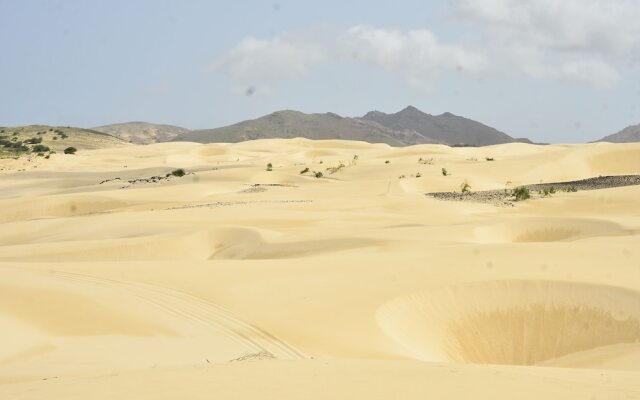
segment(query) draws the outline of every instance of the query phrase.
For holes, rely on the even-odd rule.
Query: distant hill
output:
[[[439,115],[431,115],[423,112],[414,107],[410,106],[394,114],[388,114],[377,111],[373,111],[366,114],[362,119],[376,122],[395,131],[413,132],[438,143],[453,145],[462,144],[480,146],[512,142],[517,141],[508,135],[495,129],[473,120],[447,113]]]
[[[245,121],[228,126],[214,129],[197,130],[182,134],[173,140],[178,141],[191,141],[203,143],[222,142],[237,142],[249,140],[269,138],[287,138],[302,137],[312,139],[333,139],[358,140],[373,143],[385,143],[396,146],[419,143],[432,143],[434,142],[414,133],[398,132],[371,121],[354,118],[342,117],[334,113],[316,114],[307,114],[297,111],[283,110],[252,120]]]
[[[147,144],[170,141],[179,135],[190,131],[188,129],[170,125],[155,124],[136,121],[134,122],[121,123],[95,127],[94,130],[109,134],[129,142],[137,144]]]
[[[228,126],[214,129],[196,130],[178,135],[173,141],[190,141],[203,143],[222,142],[238,142],[248,140],[270,138],[286,138],[303,137],[311,139],[337,139],[366,141],[372,143],[385,143],[395,146],[402,146],[415,144],[436,143],[451,145],[461,144],[479,146],[515,142],[515,139],[495,129],[475,121],[448,113],[436,116],[430,115],[410,106],[395,114],[387,114],[377,111],[368,112],[363,118],[342,117],[334,113],[310,114],[288,110],[280,111],[255,119],[241,122]]]
[[[624,143],[636,142],[640,142],[640,124],[636,124],[628,127],[614,134],[607,136],[597,141],[601,142]]]
[[[40,125],[30,125],[28,126],[6,127],[0,127],[0,158],[28,154],[32,152],[39,153],[49,153],[50,151],[61,153],[68,147],[74,147],[79,151],[84,150],[123,146],[131,145],[120,139],[105,133],[83,128]],[[49,150],[40,151],[36,150],[38,146],[46,146]]]

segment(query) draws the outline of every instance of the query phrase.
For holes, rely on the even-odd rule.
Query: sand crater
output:
[[[599,285],[552,281],[514,281],[507,280],[462,284],[418,293],[389,301],[378,310],[376,317],[381,328],[413,357],[426,361],[518,365],[533,365],[575,353],[600,347],[640,341],[640,293],[625,289]]]

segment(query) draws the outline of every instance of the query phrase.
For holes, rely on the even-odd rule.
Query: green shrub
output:
[[[331,174],[337,173],[338,172],[345,167],[345,164],[341,162],[340,163],[338,166],[334,167],[330,167],[325,170]]]
[[[68,148],[64,149],[64,154],[74,154],[78,151],[77,150],[75,147],[66,147]]]
[[[545,187],[541,193],[544,197],[548,197],[551,195],[556,193],[556,191],[554,187],[547,187],[546,189]]]
[[[441,171],[443,176],[448,176],[449,173],[448,172],[446,168],[442,168]]]
[[[317,178],[321,178],[323,177],[323,173],[319,171],[317,172],[315,172],[315,177]]]
[[[513,194],[514,196],[516,201],[522,201],[530,198],[530,192],[528,188],[524,187],[518,187],[514,189]]]
[[[7,148],[15,152],[27,152],[30,150],[29,147],[25,146],[21,141],[15,141],[11,140],[13,141],[3,141],[3,147]]]
[[[24,141],[25,144],[38,144],[42,142],[42,138],[41,137],[37,137],[35,138],[31,138]]]
[[[50,148],[47,146],[40,144],[36,144],[38,145],[33,146],[32,151],[34,152],[41,153],[50,151]]]
[[[416,178],[420,178],[422,176],[420,172],[416,173],[415,176]]]
[[[494,158],[490,157],[485,157],[485,160],[488,161],[494,161]]]
[[[184,169],[180,168],[181,169],[177,169],[171,172],[171,175],[178,177],[182,177],[186,174]]]
[[[385,164],[390,164],[390,162],[391,161],[387,160],[386,159]]]
[[[471,188],[469,184],[466,181],[461,184],[461,192],[464,194],[469,193],[471,192]]]
[[[266,171],[272,171],[273,169],[272,163],[268,163],[266,169]]]
[[[308,172],[309,172],[309,168],[308,167],[304,168],[301,172],[300,170],[300,174],[304,174]]]

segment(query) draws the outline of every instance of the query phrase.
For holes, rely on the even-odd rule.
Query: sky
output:
[[[361,116],[372,109],[392,113],[411,105],[433,115],[449,112],[482,122],[515,137],[528,137],[535,141],[559,143],[589,142],[640,121],[640,0],[540,0],[302,1],[106,0],[0,0],[0,126],[41,124],[88,127],[128,121],[143,121],[195,128],[214,128],[288,108],[305,112],[334,112],[344,116]]]

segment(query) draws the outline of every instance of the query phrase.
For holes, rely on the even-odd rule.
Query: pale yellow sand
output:
[[[476,203],[440,201],[423,195],[432,191],[458,191],[464,181],[474,190],[497,189],[531,183],[581,179],[601,175],[640,174],[640,143],[536,146],[520,144],[454,149],[434,144],[400,148],[354,142],[293,139],[207,145],[174,143],[83,151],[74,156],[54,155],[48,160],[0,160],[0,399],[139,398],[421,398],[531,398],[586,399],[640,398],[640,186],[557,194],[502,207]],[[126,181],[165,175],[181,167],[189,174],[152,183]],[[321,179],[298,173],[306,168],[324,173]],[[345,165],[332,175],[327,169],[341,164]]]

